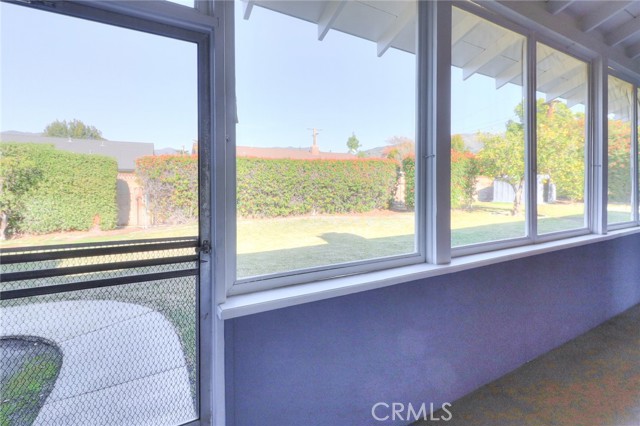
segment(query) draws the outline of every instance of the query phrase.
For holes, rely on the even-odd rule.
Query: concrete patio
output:
[[[193,404],[188,373],[181,344],[172,324],[160,313],[143,306],[112,301],[97,301],[71,301],[25,305],[3,309],[0,313],[0,328],[2,336],[35,336],[55,342],[63,354],[62,367],[54,387],[34,424],[46,426],[59,425],[147,425],[151,426],[183,424],[197,417]]]

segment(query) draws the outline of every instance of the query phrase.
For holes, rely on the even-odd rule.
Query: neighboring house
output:
[[[117,185],[118,226],[144,226],[148,224],[142,189],[135,176],[135,160],[143,156],[154,155],[154,143],[129,142],[102,140],[85,140],[53,137],[49,137],[36,133],[7,131],[0,133],[0,142],[31,143],[52,144],[58,149],[75,153],[104,155],[115,158],[118,166]]]
[[[346,153],[341,153],[321,152],[316,144],[309,148],[266,148],[248,147],[240,146],[236,148],[236,153],[237,157],[250,157],[257,158],[280,159],[290,159],[311,160],[315,159],[332,160],[351,160],[359,158],[355,155]]]

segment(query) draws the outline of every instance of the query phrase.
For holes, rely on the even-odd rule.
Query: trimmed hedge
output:
[[[309,214],[362,212],[388,207],[395,187],[397,175],[397,163],[391,160],[367,159],[345,160],[309,160],[237,158],[237,213],[243,217],[276,217]],[[136,173],[144,189],[153,223],[183,223],[197,218],[197,156],[164,155],[139,158],[136,162]]]
[[[136,173],[139,180],[144,189],[147,205],[152,224],[177,223],[185,223],[197,220],[198,216],[198,159],[196,155],[191,156],[181,155],[161,155],[159,156],[149,156],[141,157],[136,160]]]
[[[0,155],[12,158],[19,163],[35,164],[38,178],[34,180],[31,187],[22,196],[20,212],[17,219],[10,222],[13,231],[17,231],[37,234],[60,231],[87,230],[98,224],[104,230],[116,228],[117,219],[116,189],[117,173],[117,164],[115,159],[104,156],[72,153],[55,149],[53,145],[13,143],[1,143],[0,148]]]
[[[391,160],[369,159],[343,160],[309,160],[237,158],[237,210],[240,217],[272,217],[309,214],[365,212],[375,209],[389,208],[397,178],[397,163]]]

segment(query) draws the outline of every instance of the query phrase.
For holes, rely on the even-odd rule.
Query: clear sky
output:
[[[190,148],[197,135],[196,46],[190,43],[67,17],[11,4],[2,3],[0,7],[1,39],[1,129],[31,132],[41,132],[47,124],[57,119],[64,120],[78,119],[101,130],[106,139],[123,141],[153,142],[158,149],[167,146]]]
[[[1,31],[0,71],[1,87],[1,130],[41,132],[50,121],[77,118],[100,129],[108,140],[153,142],[157,148],[190,146],[197,134],[196,103],[196,46],[188,43],[2,3],[0,7]],[[415,137],[415,55],[390,48],[381,58],[377,57],[375,43],[331,30],[322,42],[317,40],[317,26],[256,7],[249,20],[237,19],[237,45],[238,145],[308,147],[311,143],[311,128],[321,129],[318,140],[323,151],[346,152],[346,140],[354,132],[365,149],[382,146],[393,136]],[[508,104],[500,100],[502,95],[514,100],[521,96],[521,87],[509,85],[496,92],[493,80],[477,75],[463,83],[457,80],[454,68],[452,133],[472,133],[476,131],[502,131],[506,120],[513,117],[515,102]],[[483,101],[483,106],[465,101],[470,93]]]

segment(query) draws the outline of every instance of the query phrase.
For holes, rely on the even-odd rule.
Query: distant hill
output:
[[[483,147],[482,143],[479,139],[477,134],[470,133],[472,134],[460,134],[464,142],[466,149],[471,152],[476,153],[480,151]],[[386,145],[384,146],[377,147],[366,150],[361,151],[363,156],[366,158],[384,158],[383,152],[388,146]]]
[[[182,151],[169,147],[167,148],[156,149],[155,152],[154,150],[155,155],[171,155],[180,154],[181,152]]]

